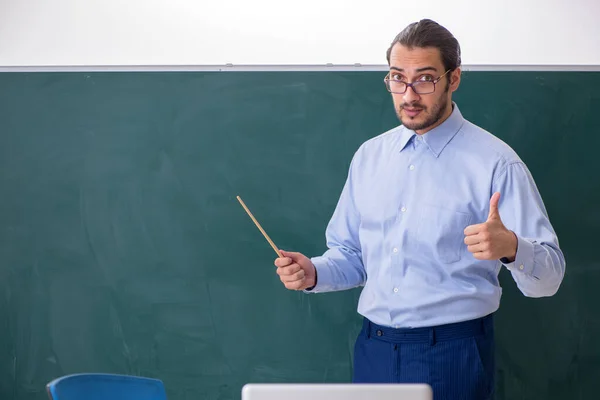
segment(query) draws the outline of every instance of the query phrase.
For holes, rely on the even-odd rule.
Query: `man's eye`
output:
[[[430,75],[424,75],[420,77],[419,80],[420,81],[426,82],[433,81],[433,77]]]
[[[402,80],[402,76],[398,74],[392,74],[391,76],[392,80],[399,81],[401,81]]]

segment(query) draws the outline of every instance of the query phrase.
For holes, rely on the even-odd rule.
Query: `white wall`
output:
[[[0,0],[0,66],[151,65],[295,64],[386,64],[385,52],[390,41],[408,23],[424,17],[432,18],[449,28],[461,42],[464,65],[600,65],[600,0],[361,0],[211,0]]]

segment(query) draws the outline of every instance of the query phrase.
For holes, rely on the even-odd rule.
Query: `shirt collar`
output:
[[[464,123],[464,119],[457,105],[453,102],[453,110],[450,116],[441,124],[433,129],[422,135],[423,140],[433,154],[438,157],[446,146],[461,128]],[[409,142],[416,134],[414,131],[404,128],[401,133],[400,138],[400,152],[404,149]]]

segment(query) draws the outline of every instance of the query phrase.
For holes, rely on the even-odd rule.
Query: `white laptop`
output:
[[[426,384],[292,384],[272,383],[270,384],[247,384],[243,387],[241,400],[374,400],[433,400],[432,388]]]

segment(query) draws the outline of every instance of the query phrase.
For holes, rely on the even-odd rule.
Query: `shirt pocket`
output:
[[[444,263],[453,263],[460,260],[462,252],[466,247],[464,243],[464,230],[471,222],[471,214],[426,204],[421,204],[416,235],[418,240],[420,250],[431,257],[435,260],[439,260]]]

